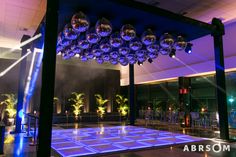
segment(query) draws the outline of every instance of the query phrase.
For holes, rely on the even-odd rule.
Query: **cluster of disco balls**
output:
[[[187,45],[187,43],[182,36],[178,36],[175,40],[172,35],[168,33],[163,34],[158,41],[156,36],[153,31],[149,29],[144,32],[139,39],[137,36],[135,28],[129,24],[123,25],[121,29],[117,32],[113,32],[111,23],[107,19],[103,18],[97,21],[95,27],[91,27],[89,20],[85,14],[80,12],[73,15],[72,19],[70,24],[65,25],[63,31],[59,33],[58,37],[57,46],[57,53],[62,55],[63,59],[69,59],[73,57],[79,57],[81,61],[85,62],[89,60],[96,60],[97,63],[101,64],[105,62],[109,62],[114,65],[119,63],[124,66],[129,64],[142,63],[148,60],[149,62],[156,58],[157,58],[158,54],[167,55],[173,56],[176,50],[183,50]]]

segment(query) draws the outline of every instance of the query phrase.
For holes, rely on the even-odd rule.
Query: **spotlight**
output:
[[[152,63],[153,61],[150,57],[148,60],[149,63]]]
[[[175,54],[176,50],[174,49],[172,49],[169,55],[171,58],[175,58],[176,52]]]
[[[138,61],[138,63],[136,63],[140,66],[143,65],[143,62]]]
[[[185,49],[185,52],[189,54],[192,53],[192,48],[193,44],[191,43],[187,43],[187,45]]]

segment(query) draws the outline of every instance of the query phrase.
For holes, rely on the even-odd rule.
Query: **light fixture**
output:
[[[172,58],[175,58],[176,56],[176,50],[172,48],[170,54],[169,52],[169,56]]]
[[[174,59],[176,51],[184,50],[188,53],[192,53],[192,44],[186,42],[184,38],[180,35],[175,38],[169,33],[164,33],[158,41],[155,33],[150,29],[148,29],[142,33],[141,37],[136,36],[136,29],[130,24],[126,24],[121,27],[119,32],[112,32],[112,24],[106,18],[102,18],[97,21],[95,26],[91,27],[89,20],[85,14],[81,12],[77,12],[79,13],[74,14],[71,20],[71,23],[65,25],[62,31],[58,34],[57,47],[56,52],[61,54],[63,59],[69,59],[73,57],[78,57],[84,62],[95,59],[99,65],[105,62],[115,65],[119,63],[124,66],[137,63],[139,66],[147,60],[150,64],[158,57],[159,53],[162,55],[168,55]]]
[[[187,43],[185,50],[185,52],[189,54],[192,53],[192,48],[193,44],[191,43]]]

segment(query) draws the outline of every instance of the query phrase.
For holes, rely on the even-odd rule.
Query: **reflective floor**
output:
[[[157,147],[164,146],[200,141],[205,139],[187,135],[175,133],[164,131],[155,130],[141,127],[129,126],[121,126],[105,127],[101,127],[91,128],[69,129],[60,129],[52,131],[52,143],[51,147],[58,153],[62,156],[68,157],[77,156],[87,156],[96,154],[102,154],[121,151],[134,150],[145,148]]]

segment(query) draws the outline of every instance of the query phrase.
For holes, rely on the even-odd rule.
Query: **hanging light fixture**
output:
[[[86,40],[91,44],[93,44],[98,43],[101,38],[96,32],[95,28],[93,28],[89,29],[86,33]]]
[[[89,21],[87,17],[83,12],[78,12],[80,13],[77,13],[73,15],[71,20],[71,24],[73,28],[76,32],[83,32],[87,31],[90,25]]]
[[[130,40],[129,47],[130,49],[134,51],[137,51],[141,49],[142,47],[142,41],[141,43],[140,39],[138,39],[137,37],[135,38],[131,41]]]
[[[127,24],[123,26],[122,27],[120,31],[120,34],[123,40],[128,41],[130,41],[136,37],[136,32],[135,28],[131,25],[129,24]]]
[[[187,45],[187,43],[183,37],[181,36],[177,36],[177,38],[174,44],[175,49],[179,51],[180,51],[184,50]]]
[[[174,43],[174,39],[173,39],[172,35],[169,34],[169,33],[165,33],[161,36],[160,40],[160,44],[162,48],[171,48],[172,47]]]
[[[142,43],[145,45],[150,45],[156,42],[156,37],[154,33],[153,33],[151,29],[149,29],[144,32],[143,33],[141,37]]]
[[[117,33],[113,33],[110,37],[110,40],[109,41],[111,46],[115,48],[116,48],[120,47],[123,43],[123,41],[119,33],[120,32],[115,32]]]
[[[71,25],[72,24],[69,24],[65,25],[65,26],[63,30],[63,33],[66,39],[70,40],[74,40],[77,39],[77,38],[79,34],[74,31]]]
[[[112,31],[112,27],[110,21],[105,18],[101,18],[103,19],[98,20],[96,24],[96,33],[102,37],[106,37],[110,35]]]

